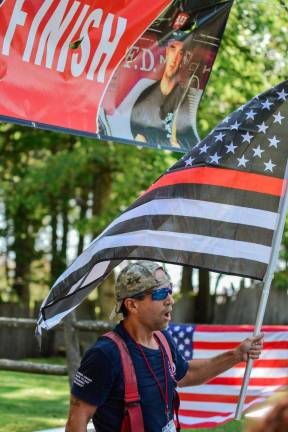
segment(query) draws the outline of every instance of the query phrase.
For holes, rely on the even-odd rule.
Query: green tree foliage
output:
[[[279,0],[239,0],[234,2],[224,35],[201,106],[199,118],[199,124],[203,136],[227,115],[249,100],[257,94],[286,79],[288,74],[287,50],[288,38],[287,28],[288,22],[288,12],[281,4]]]
[[[10,298],[18,298],[28,306],[30,300],[29,287],[32,282],[45,286],[50,285],[65,268],[67,264],[67,251],[69,247],[69,234],[77,243],[77,254],[83,250],[85,236],[91,239],[97,235],[172,163],[171,156],[167,153],[149,149],[143,149],[60,134],[30,129],[18,126],[3,125],[0,140],[1,168],[1,199],[3,206],[2,234],[6,240],[2,245],[6,257],[7,269],[5,282],[10,288]],[[38,261],[39,267],[32,272],[31,263]]]

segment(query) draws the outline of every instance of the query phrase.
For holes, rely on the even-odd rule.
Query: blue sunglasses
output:
[[[151,296],[152,300],[161,301],[159,300],[164,300],[169,296],[167,295],[172,295],[172,287],[165,287],[157,289],[156,289],[151,292]]]
[[[159,301],[164,300],[169,296],[167,295],[172,295],[173,289],[172,291],[172,286],[168,286],[170,287],[165,287],[152,290],[148,290],[135,295],[131,298],[140,299],[138,300],[145,299],[143,298],[147,295],[151,295],[152,300],[155,301]]]

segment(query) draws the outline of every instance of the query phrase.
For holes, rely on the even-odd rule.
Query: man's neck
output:
[[[175,78],[171,78],[165,77],[165,75],[164,74],[160,82],[160,89],[162,94],[166,96],[167,95],[171,93],[174,88],[176,84],[176,80]]]
[[[127,331],[131,338],[141,345],[145,346],[145,347],[154,349],[158,349],[158,345],[157,342],[154,337],[153,331],[152,331],[138,322],[136,323],[132,320],[130,320],[127,318],[123,320],[123,326],[126,331]]]

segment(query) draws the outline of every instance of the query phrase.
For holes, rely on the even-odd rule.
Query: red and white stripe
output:
[[[210,427],[214,427],[233,419],[240,391],[246,363],[241,363],[231,369],[208,382],[204,385],[179,389],[180,399],[180,421],[183,429]],[[260,359],[254,362],[246,399],[244,409],[246,409],[252,405],[263,400],[274,393],[277,389],[288,384],[288,326],[264,326],[262,330],[264,334],[264,349]],[[244,339],[251,336],[253,330],[252,326],[214,326],[198,325],[195,330],[193,336],[193,359],[209,358],[219,354],[225,350],[234,348]]]

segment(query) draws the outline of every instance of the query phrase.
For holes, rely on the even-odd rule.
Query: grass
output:
[[[240,432],[244,431],[243,426],[244,422],[242,419],[239,423],[239,421],[232,421],[224,425],[217,427],[219,428],[207,429],[197,429],[191,430],[193,429],[188,430],[188,429],[183,430],[183,432]]]
[[[51,428],[64,426],[66,421],[67,415],[69,395],[68,377],[56,376],[40,375],[18,372],[0,371],[0,432],[32,432]],[[243,423],[233,421],[215,429],[198,429],[197,432],[211,431],[216,432],[242,432],[243,428]],[[51,359],[49,363],[56,363],[55,359]],[[63,360],[57,363],[63,364]],[[190,432],[187,429],[182,432]],[[36,361],[41,363],[41,360]],[[46,358],[44,361],[48,362]]]
[[[57,376],[40,375],[18,372],[0,371],[0,432],[32,432],[43,429],[64,426],[67,416],[69,387],[67,377]]]

